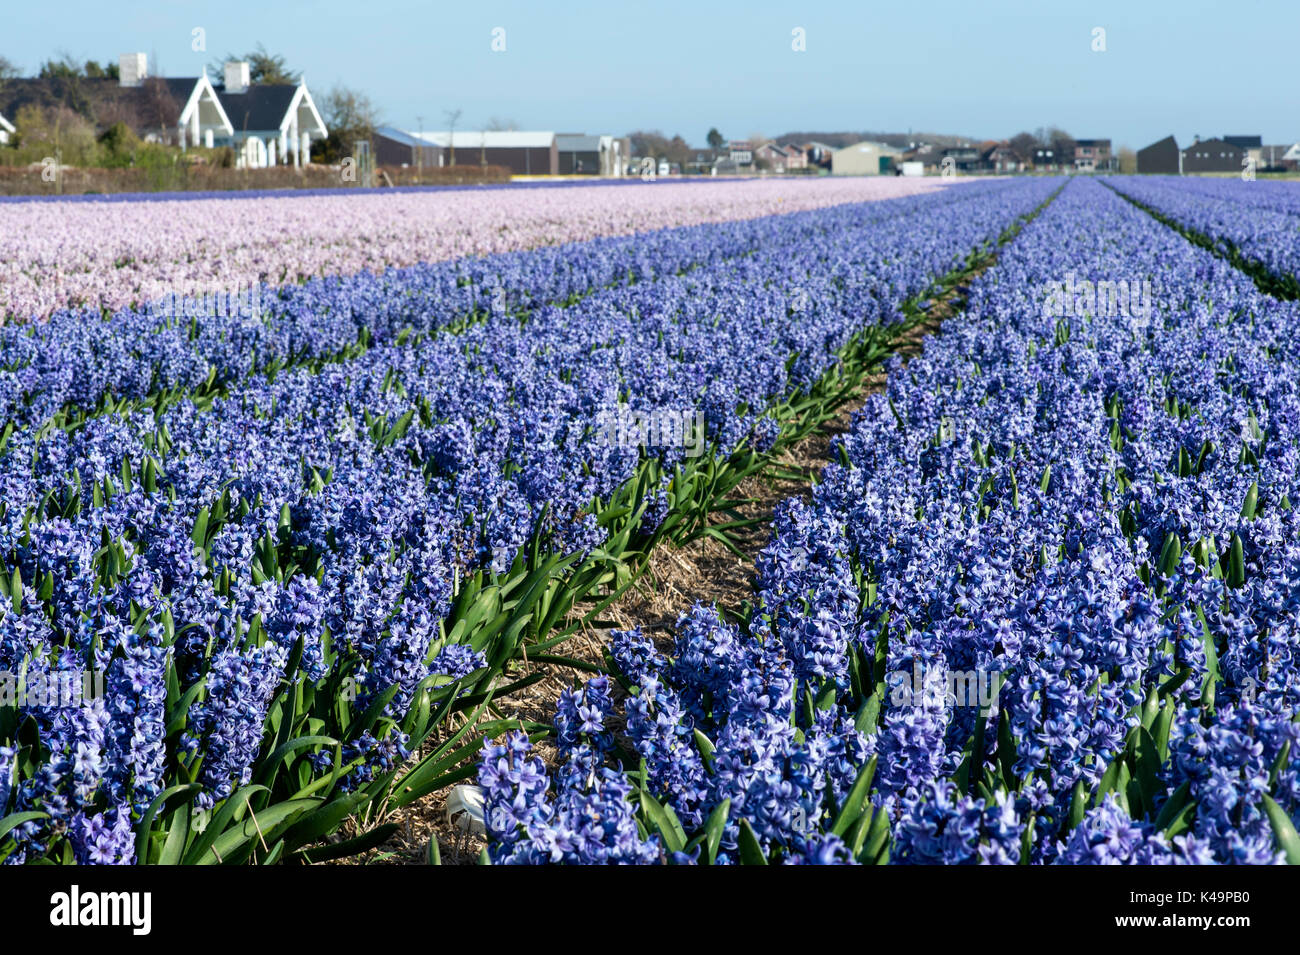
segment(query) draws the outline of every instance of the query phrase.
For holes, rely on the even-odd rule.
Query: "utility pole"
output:
[[[455,167],[454,136],[455,126],[462,113],[461,109],[443,111],[449,125],[449,165]]]
[[[417,185],[422,183],[422,171],[423,141],[422,137],[423,125],[422,116],[417,116],[417,137],[418,144],[415,148],[417,161]]]

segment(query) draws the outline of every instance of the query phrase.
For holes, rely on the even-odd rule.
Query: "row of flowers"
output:
[[[1291,298],[1300,297],[1300,201],[1290,183],[1228,179],[1144,177],[1114,177],[1107,180],[1123,194],[1147,206],[1217,251],[1239,258],[1237,263],[1247,268],[1257,266],[1264,270],[1270,286],[1276,284],[1280,293]]]
[[[111,310],[154,301],[186,287],[247,288],[258,283],[280,285],[326,275],[343,275],[678,226],[711,223],[918,194],[939,189],[938,180],[888,179],[793,180],[631,185],[619,188],[522,189],[306,194],[246,197],[236,194],[196,201],[0,204],[0,319],[42,317],[62,308],[82,306]]]
[[[550,247],[340,276],[317,277],[285,286],[237,283],[238,272],[223,269],[228,286],[178,285],[136,307],[122,307],[106,315],[96,308],[61,309],[40,322],[0,325],[0,422],[37,426],[54,417],[167,394],[219,391],[252,375],[294,364],[322,363],[356,355],[366,347],[416,337],[492,315],[520,315],[545,305],[569,303],[598,289],[669,276],[792,243],[811,247],[850,225],[881,221],[988,193],[990,185],[980,184],[918,197],[836,207],[819,212],[765,217],[707,226],[681,227]]]
[[[0,671],[97,670],[108,673],[104,698],[80,706],[0,706],[0,813],[44,813],[11,829],[10,861],[32,860],[71,844],[75,857],[128,857],[123,840],[182,785],[196,807],[209,811],[287,760],[302,791],[328,775],[346,792],[390,771],[408,755],[402,726],[430,683],[501,671],[519,631],[471,640],[475,619],[507,616],[553,565],[538,554],[592,555],[615,549],[611,530],[622,519],[646,536],[667,518],[688,467],[711,468],[740,448],[764,449],[780,434],[779,408],[815,387],[859,337],[900,318],[899,307],[1044,201],[1051,182],[999,183],[944,204],[918,199],[908,215],[879,217],[869,205],[782,217],[767,225],[769,241],[744,256],[697,254],[695,269],[597,289],[570,304],[538,306],[526,322],[506,311],[417,339],[378,344],[337,362],[255,377],[215,398],[97,414],[71,428],[27,427],[9,432],[0,451],[0,544],[6,567],[0,613]],[[625,407],[646,412],[688,410],[702,419],[709,453],[688,463],[687,449],[611,441],[597,421]],[[466,609],[471,578],[503,595],[489,610]],[[333,283],[342,312],[361,278]],[[333,730],[373,725],[378,712],[390,722],[340,740]],[[708,235],[681,234],[698,254]],[[735,249],[732,230],[718,229],[723,249]]]
[[[1300,307],[1262,295],[1248,278],[1092,180],[1076,180],[1001,253],[996,265],[973,283],[966,314],[946,323],[911,363],[893,365],[885,393],[873,396],[837,445],[810,502],[788,501],[758,562],[752,611],[739,620],[700,605],[680,619],[671,643],[636,630],[611,635],[611,678],[600,676],[561,695],[553,724],[559,762],[548,768],[521,733],[485,747],[479,773],[493,862],[1161,863],[1300,863],[1300,663],[1300,513]],[[1043,307],[1042,297],[1069,277],[1081,282],[1149,281],[1158,292],[1151,315],[1131,316],[1080,298],[1066,317]],[[971,674],[991,679],[992,693],[968,694]]]

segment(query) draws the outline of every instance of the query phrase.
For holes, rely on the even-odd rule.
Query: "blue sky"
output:
[[[1293,78],[1300,7],[1294,0],[1063,2],[1059,0],[910,3],[906,0],[818,3],[651,0],[629,3],[541,0],[514,2],[402,0],[139,0],[61,0],[57,3],[8,3],[0,33],[0,52],[28,72],[59,53],[111,62],[129,50],[147,52],[152,72],[193,76],[212,59],[263,44],[303,72],[317,97],[336,82],[367,92],[389,123],[439,129],[444,109],[463,109],[459,128],[481,128],[493,117],[513,120],[522,128],[616,133],[655,128],[701,145],[711,125],[733,138],[798,130],[925,130],[994,138],[1056,124],[1078,137],[1107,137],[1135,148],[1173,132],[1181,141],[1224,134],[1263,134],[1266,143],[1300,141],[1300,84]],[[204,29],[207,52],[192,52],[192,29]],[[492,52],[492,30],[505,28],[505,52]],[[792,29],[805,30],[806,52],[792,51]],[[1105,52],[1092,51],[1096,27],[1105,29]]]

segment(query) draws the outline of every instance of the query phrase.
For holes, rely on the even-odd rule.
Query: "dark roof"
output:
[[[298,88],[295,84],[263,85],[251,85],[241,94],[226,93],[223,86],[215,87],[218,97],[235,132],[279,130],[284,120]]]
[[[1075,145],[1085,147],[1098,147],[1103,146],[1108,147],[1112,144],[1110,139],[1075,139]]]
[[[1225,140],[1216,138],[1212,138],[1199,141],[1189,145],[1185,151],[1207,147],[1212,148],[1233,146],[1238,149],[1244,148],[1236,144],[1231,143]]]
[[[1234,146],[1245,149],[1254,148],[1260,148],[1262,145],[1262,137],[1258,135],[1252,136],[1223,136],[1222,141]]]
[[[25,105],[45,109],[62,105],[74,110],[98,126],[106,127],[120,121],[136,129],[174,126],[200,78],[146,78],[138,87],[122,87],[118,80],[105,78],[92,79],[84,78],[40,78],[10,79],[0,82],[0,113],[13,118]]]
[[[1140,153],[1167,144],[1171,145],[1173,148],[1177,149],[1177,143],[1174,136],[1170,135],[1149,145],[1137,151]]]

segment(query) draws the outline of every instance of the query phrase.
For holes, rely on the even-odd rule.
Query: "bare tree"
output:
[[[366,95],[337,83],[326,95],[321,103],[323,118],[329,131],[328,136],[320,146],[322,157],[326,162],[335,162],[349,154],[353,144],[358,141],[370,141],[379,120],[377,109]]]
[[[491,117],[488,122],[486,128],[489,131],[518,131],[519,125],[512,119],[504,119],[496,117]]]
[[[1012,137],[1009,141],[1009,146],[1020,160],[1027,163],[1032,163],[1035,149],[1040,141],[1034,134],[1027,132],[1021,132]]]
[[[1044,143],[1050,146],[1056,159],[1063,164],[1073,165],[1075,148],[1076,144],[1074,139],[1067,131],[1053,126],[1048,131],[1044,139]]]

